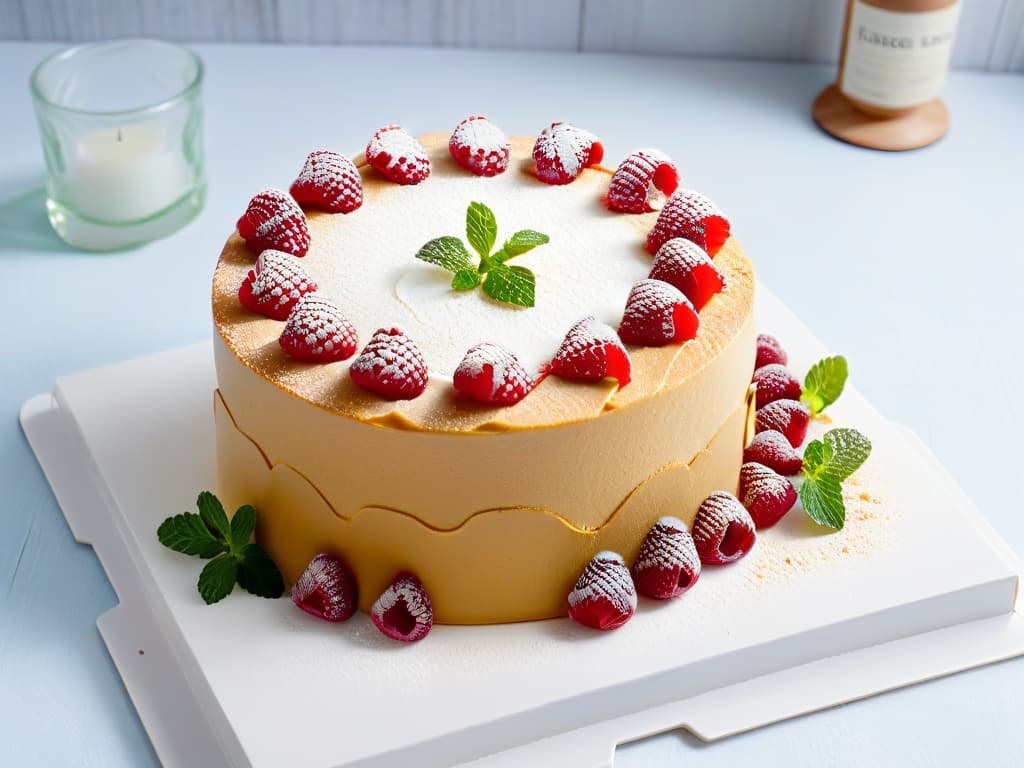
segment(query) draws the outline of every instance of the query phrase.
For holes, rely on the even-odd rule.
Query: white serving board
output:
[[[873,438],[874,454],[858,475],[845,531],[825,535],[797,512],[763,535],[751,555],[731,567],[706,570],[694,591],[665,605],[642,600],[636,616],[621,630],[601,635],[577,626],[567,619],[490,627],[436,627],[425,641],[407,646],[386,640],[362,614],[342,625],[326,625],[295,609],[288,600],[266,601],[238,591],[216,607],[204,606],[194,589],[201,562],[166,550],[155,539],[156,526],[167,516],[193,507],[197,491],[214,487],[212,393],[215,385],[210,344],[201,344],[58,379],[53,393],[26,402],[21,421],[76,538],[93,545],[121,601],[98,625],[161,759],[167,767],[207,764],[214,749],[232,766],[375,767],[396,765],[555,766],[594,768],[611,765],[615,744],[681,726],[708,740],[875,693],[1024,653],[1024,623],[1015,608],[1019,563],[918,439],[882,418],[851,386],[830,413],[836,424],[852,424]],[[763,287],[758,298],[758,325],[782,337],[798,373],[824,353],[821,344]]]

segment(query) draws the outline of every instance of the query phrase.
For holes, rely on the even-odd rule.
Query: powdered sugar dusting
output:
[[[432,605],[424,586],[412,575],[404,575],[398,577],[377,599],[371,609],[371,616],[374,623],[383,633],[394,639],[407,642],[421,639],[430,631],[433,621]]]
[[[748,512],[735,496],[723,491],[716,491],[711,494],[701,503],[694,521],[692,532],[693,539],[703,562],[724,562],[735,558],[723,557],[719,549],[731,523],[737,523],[753,533],[755,526]]]
[[[754,462],[764,465],[782,475],[793,475],[799,472],[802,466],[802,457],[791,445],[783,434],[774,430],[767,430],[756,434],[744,451],[744,462]]]
[[[255,310],[275,319],[285,319],[298,301],[303,295],[317,290],[317,285],[294,257],[282,251],[266,249],[258,257],[255,269],[249,273],[250,290]]]
[[[695,268],[700,265],[713,263],[706,251],[694,242],[680,237],[667,240],[658,250],[651,272],[651,276],[664,275],[653,278],[670,282],[665,278],[675,275],[689,274]]]
[[[553,184],[563,184],[576,178],[584,168],[592,162],[592,150],[597,138],[594,134],[564,122],[557,122],[544,129],[536,141],[533,151],[533,156],[537,166],[537,176],[543,181]]]
[[[463,391],[465,387],[462,382],[477,384],[485,375],[489,383],[489,390],[484,397],[477,398],[486,402],[505,403],[517,402],[534,387],[534,382],[513,354],[501,346],[490,342],[483,342],[470,349],[456,369],[454,379],[457,388]]]
[[[371,139],[366,148],[366,158],[370,165],[393,181],[404,184],[415,184],[427,178],[430,173],[430,162],[426,152],[421,143],[396,124],[380,128]]]
[[[291,187],[291,193],[298,202],[318,205],[331,212],[348,213],[359,208],[363,200],[362,181],[357,169],[350,159],[339,153],[331,151],[314,151],[308,156],[298,177]]]
[[[809,417],[809,410],[807,404],[794,400],[776,400],[758,409],[756,417],[756,432],[772,430],[779,431],[798,445],[803,442],[803,437]]]
[[[286,193],[278,189],[270,188],[256,195],[250,202],[245,213],[239,220],[237,226],[239,233],[246,241],[247,245],[258,253],[269,248],[284,251],[296,256],[304,256],[310,246],[310,235],[305,215],[294,200]]]
[[[700,310],[713,295],[728,288],[724,276],[701,246],[687,239],[676,237],[666,241],[659,249],[649,274],[650,278],[663,281],[676,287],[688,297],[696,309]]]
[[[343,621],[351,616],[355,609],[355,598],[352,577],[338,558],[327,554],[320,554],[313,559],[296,582],[292,590],[292,600],[305,611],[330,621]]]
[[[744,505],[759,529],[769,527],[778,522],[794,505],[797,499],[797,493],[791,481],[765,466],[755,462],[747,462],[742,465],[740,473],[740,496]]]
[[[316,293],[310,293],[301,297],[293,309],[281,334],[280,344],[288,354],[302,359],[326,362],[346,359],[354,353],[357,347],[357,335],[354,327],[334,303]]]
[[[643,279],[633,286],[626,304],[620,334],[625,340],[639,343],[668,342],[676,337],[675,317],[675,309],[678,304],[687,305],[692,311],[692,306],[684,294],[669,283],[654,279]]]
[[[625,566],[622,557],[616,553],[608,551],[599,552],[588,564],[568,597],[569,607],[574,608],[601,600],[605,600],[621,613],[633,613],[637,604],[637,597],[629,570]]]
[[[449,147],[452,155],[458,162],[478,175],[491,176],[502,173],[508,168],[511,150],[509,142],[504,132],[496,125],[483,116],[471,116],[459,124],[454,130],[450,140]]]
[[[611,349],[617,350],[628,359],[628,355],[617,334],[610,326],[598,321],[591,315],[574,324],[566,335],[553,360],[551,370],[556,375],[583,380],[598,380],[608,375],[608,356]]]
[[[418,396],[425,389],[428,377],[426,363],[417,345],[398,328],[382,329],[377,330],[370,341],[351,365],[350,374],[356,383],[379,394],[397,399],[407,399]]]
[[[685,524],[677,518],[669,516],[659,519],[649,532],[634,564],[634,570],[673,570],[680,565],[692,573],[699,573],[701,564],[692,538]]]
[[[669,157],[657,149],[641,149],[628,156],[618,167],[610,183],[607,201],[610,208],[619,212],[639,213],[657,210],[666,196],[673,192],[677,183],[677,170]],[[661,183],[661,190],[657,185],[656,180]]]
[[[374,613],[385,613],[396,605],[399,601],[403,601],[412,616],[418,620],[426,620],[432,618],[432,610],[429,599],[421,585],[409,578],[401,578],[391,585],[382,593],[374,604],[373,609]]]
[[[669,239],[682,237],[695,242],[713,256],[729,236],[729,222],[719,208],[709,199],[694,190],[679,189],[669,197],[648,237],[647,244],[649,252],[654,253]]]

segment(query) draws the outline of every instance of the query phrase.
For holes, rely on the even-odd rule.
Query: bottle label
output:
[[[941,10],[917,12],[893,12],[868,5],[860,0],[854,0],[848,35],[845,61],[840,89],[843,93],[869,104],[885,108],[902,109],[926,103],[940,94],[949,66],[960,8],[959,2]]]

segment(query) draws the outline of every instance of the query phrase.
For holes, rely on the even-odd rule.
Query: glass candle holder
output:
[[[201,92],[203,65],[197,56],[183,47],[155,40],[127,39],[78,46],[46,58],[32,73],[31,86],[46,164],[47,210],[53,230],[68,243],[88,250],[111,250],[144,243],[176,231],[199,213],[205,198],[203,159]]]

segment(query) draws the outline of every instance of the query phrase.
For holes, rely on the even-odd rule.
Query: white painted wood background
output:
[[[0,39],[81,41],[123,36],[149,36],[181,41],[346,44],[371,44],[625,52],[808,61],[834,61],[837,55],[845,0],[0,0]],[[964,0],[953,64],[955,68],[1024,72],[1024,0]]]

